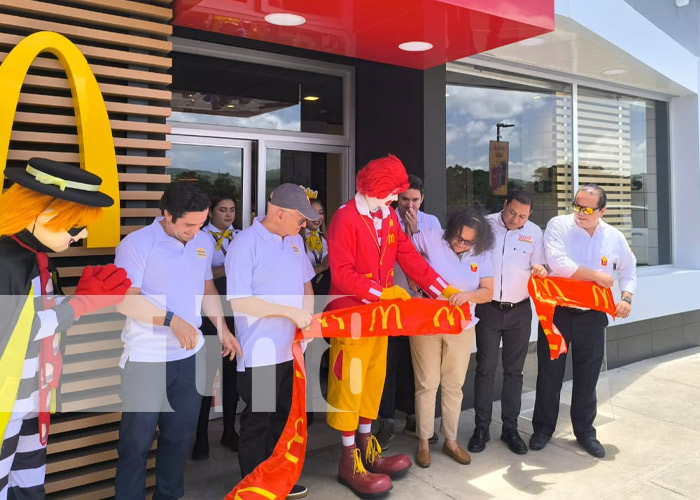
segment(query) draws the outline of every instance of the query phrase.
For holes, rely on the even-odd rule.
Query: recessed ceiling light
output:
[[[532,37],[534,38],[530,38],[519,41],[518,44],[522,46],[532,47],[534,46],[538,46],[546,42],[545,41],[544,39],[540,37]]]
[[[227,107],[228,108],[230,109],[235,107],[236,106],[232,104],[228,104]]]
[[[626,70],[622,69],[611,69],[603,71],[603,75],[610,76],[618,75],[626,73]]]
[[[319,96],[309,95],[302,98],[306,101],[315,101],[319,100]]]
[[[264,20],[273,25],[286,26],[298,26],[304,24],[307,20],[303,17],[295,14],[285,13],[273,13],[265,16]]]
[[[431,43],[420,41],[412,41],[408,42],[400,43],[399,48],[402,50],[412,52],[417,52],[426,51],[431,49],[434,47]]]

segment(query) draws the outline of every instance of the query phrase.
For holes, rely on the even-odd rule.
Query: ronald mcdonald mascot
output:
[[[4,176],[15,183],[0,197],[0,413],[0,435],[3,439],[0,454],[0,499],[43,499],[47,444],[52,393],[57,387],[61,369],[60,332],[66,330],[80,316],[121,301],[131,284],[124,270],[116,268],[113,264],[85,268],[79,281],[74,296],[70,298],[55,295],[55,282],[52,278],[52,266],[46,252],[60,252],[87,236],[86,226],[98,218],[102,207],[113,205],[113,199],[98,191],[102,181],[99,177],[79,168],[45,159],[32,158],[25,168],[7,168]]]
[[[402,163],[397,157],[391,155],[370,162],[358,172],[356,180],[357,193],[354,198],[340,208],[332,218],[328,233],[329,256],[332,280],[330,290],[330,296],[343,296],[330,302],[328,310],[354,306],[381,300],[400,299],[409,300],[410,296],[404,289],[393,285],[393,270],[395,262],[417,283],[434,298],[441,294],[446,297],[455,292],[428,264],[415,249],[411,241],[402,230],[396,213],[390,206],[409,185],[407,174]],[[387,337],[335,338],[331,340],[328,386],[328,424],[342,434],[342,450],[337,479],[362,498],[378,496],[392,489],[392,479],[405,473],[412,463],[407,455],[384,456],[376,439],[371,433],[371,422],[377,416],[385,378],[387,347]]]

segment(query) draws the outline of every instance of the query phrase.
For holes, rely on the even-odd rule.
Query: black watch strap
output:
[[[162,326],[169,327],[173,318],[174,314],[172,311],[166,311],[165,318]]]

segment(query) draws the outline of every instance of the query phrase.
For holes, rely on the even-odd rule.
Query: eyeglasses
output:
[[[297,220],[297,225],[300,227],[308,220],[304,217],[300,218],[302,219]],[[285,210],[282,210],[283,213],[286,213],[291,216],[291,215],[292,214]]]
[[[475,245],[475,241],[471,240],[467,240],[460,237],[462,236],[455,235],[454,238],[455,243],[459,244],[463,244],[471,247]]]
[[[573,211],[577,213],[582,211],[585,215],[592,215],[595,211],[600,209],[600,207],[587,207],[579,205],[575,203],[572,204]]]

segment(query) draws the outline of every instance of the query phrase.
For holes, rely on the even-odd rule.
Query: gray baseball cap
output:
[[[270,196],[270,203],[278,207],[295,210],[299,211],[306,219],[314,221],[319,220],[321,216],[311,207],[309,199],[304,188],[298,185],[290,183],[283,183],[273,190]]]

